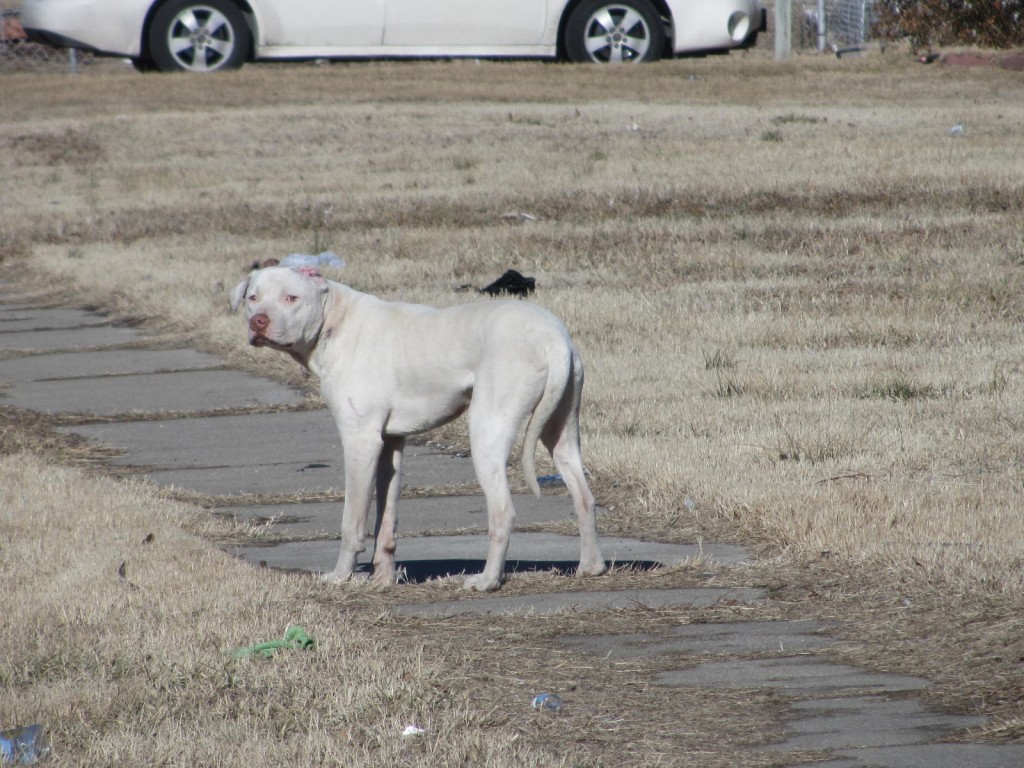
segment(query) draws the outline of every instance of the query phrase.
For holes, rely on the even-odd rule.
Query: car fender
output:
[[[732,48],[742,43],[760,26],[762,18],[762,3],[758,0],[664,0],[672,13],[673,31],[673,49],[676,53],[692,51]]]
[[[34,0],[24,0],[21,10],[22,25],[27,30],[43,30],[53,42],[107,54],[135,57],[141,56],[144,23],[150,4],[150,0],[123,0],[117,3],[98,3],[94,0],[64,0],[41,3]],[[102,13],[103,23],[97,25],[97,19]]]

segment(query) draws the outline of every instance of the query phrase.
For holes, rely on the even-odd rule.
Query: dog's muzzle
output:
[[[260,313],[252,316],[249,320],[249,324],[250,336],[249,340],[251,345],[258,346],[267,343],[268,340],[266,336],[270,323],[270,319],[268,315],[264,313]]]

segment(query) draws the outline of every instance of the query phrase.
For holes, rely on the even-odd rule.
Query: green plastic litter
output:
[[[307,650],[315,647],[315,642],[301,626],[288,626],[283,639],[265,642],[250,646],[238,648],[225,653],[239,659],[255,655],[270,659],[280,649]]]

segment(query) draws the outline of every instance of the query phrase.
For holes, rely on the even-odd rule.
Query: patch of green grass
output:
[[[780,115],[772,118],[771,123],[776,125],[791,124],[810,124],[812,125],[827,122],[827,118],[789,113],[790,114]]]
[[[885,379],[867,384],[855,390],[856,396],[865,399],[878,399],[900,401],[906,401],[926,399],[932,399],[942,396],[943,391],[939,388],[929,384],[921,384],[903,375],[894,375]]]
[[[701,349],[705,370],[715,370],[732,369],[736,367],[736,361],[734,355],[722,349],[716,349],[712,351]]]
[[[744,386],[733,377],[723,375],[719,372],[716,383],[712,390],[712,394],[716,397],[729,399],[728,398],[741,397],[745,391]]]

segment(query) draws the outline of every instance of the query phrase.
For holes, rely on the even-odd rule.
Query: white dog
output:
[[[488,502],[489,549],[483,573],[466,578],[465,587],[487,592],[500,587],[514,514],[505,468],[517,434],[525,428],[522,467],[531,490],[540,495],[533,464],[537,441],[545,443],[573,499],[581,536],[580,574],[599,574],[607,570],[599,546],[595,517],[595,501],[585,479],[581,458],[578,417],[583,379],[582,362],[563,324],[547,311],[523,301],[488,301],[442,309],[385,301],[324,278],[314,270],[271,267],[254,271],[231,292],[232,310],[245,302],[249,344],[283,350],[320,377],[322,393],[340,430],[345,466],[345,500],[342,521],[342,545],[337,567],[326,578],[337,582],[351,578],[364,543],[367,517],[373,492],[377,495],[376,545],[373,557],[373,578],[386,583],[395,582],[396,507],[400,493],[401,460],[406,437],[447,423],[467,410],[473,465]]]

